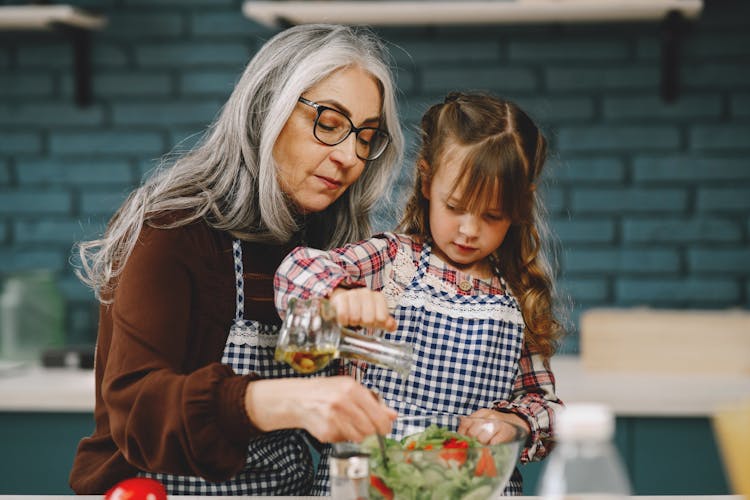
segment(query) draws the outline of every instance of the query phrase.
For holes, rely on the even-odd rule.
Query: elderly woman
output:
[[[309,443],[359,440],[373,432],[387,433],[396,415],[349,376],[340,375],[332,364],[322,377],[300,377],[272,358],[280,320],[273,304],[273,273],[284,256],[297,244],[327,249],[370,236],[370,210],[387,189],[402,158],[403,138],[397,116],[392,77],[381,42],[367,30],[327,25],[303,25],[283,31],[268,41],[249,63],[217,120],[193,150],[171,161],[134,192],[118,210],[101,239],[79,243],[82,280],[93,288],[101,304],[96,359],[96,426],[93,434],[80,442],[70,479],[74,492],[99,495],[120,480],[135,476],[155,477],[164,483],[169,494],[301,495],[309,492],[314,472]]]

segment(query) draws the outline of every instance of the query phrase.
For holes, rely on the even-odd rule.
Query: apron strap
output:
[[[242,323],[244,320],[244,289],[243,268],[241,243],[239,239],[235,239],[233,242],[233,252],[235,276],[236,294],[236,306],[235,323]]]

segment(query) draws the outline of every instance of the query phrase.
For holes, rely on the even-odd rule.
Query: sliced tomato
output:
[[[497,476],[497,471],[495,463],[493,458],[488,448],[483,448],[480,456],[478,460],[474,475],[478,477],[480,476],[495,477]]]
[[[448,461],[453,461],[457,462],[459,466],[463,465],[467,459],[467,449],[449,449],[444,449],[440,452],[440,456],[443,460]]]
[[[385,484],[381,478],[375,475],[370,475],[370,485],[376,489],[382,496],[388,500],[392,500],[394,496],[393,491]]]

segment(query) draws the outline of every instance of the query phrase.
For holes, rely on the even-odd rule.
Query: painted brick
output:
[[[594,220],[577,218],[570,220],[556,218],[551,223],[552,228],[564,245],[583,243],[613,243],[615,236],[615,228],[614,221],[610,219],[602,220]]]
[[[569,61],[605,61],[609,62],[626,59],[629,51],[626,43],[622,41],[598,41],[592,44],[590,40],[570,41],[557,38],[546,41],[512,41],[509,45],[509,58],[513,61],[532,61],[553,62],[562,60]]]
[[[575,90],[584,91],[599,91],[643,89],[651,89],[658,88],[660,77],[658,70],[651,67],[610,67],[606,66],[602,68],[574,67],[554,67],[543,70],[546,89],[547,88],[554,92]]]
[[[138,66],[149,67],[157,66],[161,68],[170,67],[182,67],[200,65],[207,66],[244,64],[248,58],[248,50],[244,45],[237,43],[161,43],[157,44],[146,44],[135,47],[135,55]]]
[[[625,174],[625,168],[623,162],[620,158],[610,157],[576,157],[569,155],[565,155],[560,165],[552,170],[552,174],[556,180],[565,183],[588,183],[605,184],[620,183],[624,180]]]
[[[38,269],[48,269],[56,272],[63,270],[65,263],[65,256],[60,252],[44,250],[29,250],[19,251],[0,249],[0,273],[4,273],[8,274],[16,272],[33,270]]]
[[[170,94],[173,86],[172,81],[172,77],[166,73],[153,73],[135,72],[131,70],[123,73],[115,72],[110,74],[98,75],[94,77],[93,86],[97,96],[101,97],[144,96],[166,96]]]
[[[2,131],[0,134],[0,155],[8,154],[31,153],[37,153],[41,151],[42,144],[40,136],[36,134],[24,132],[16,132]]]
[[[605,118],[615,120],[640,120],[650,122],[654,120],[681,119],[689,118],[704,119],[718,118],[722,111],[722,100],[718,94],[706,94],[702,95],[681,95],[677,101],[672,103],[666,103],[658,95],[623,97],[605,97],[603,103],[603,114]]]
[[[741,34],[737,33],[721,33],[711,32],[709,33],[698,33],[697,35],[686,37],[683,53],[686,60],[707,60],[712,61],[726,59],[734,59],[738,56],[750,56],[750,37],[747,32]]]
[[[584,213],[590,212],[597,213],[655,213],[684,212],[687,208],[687,192],[677,189],[618,189],[606,188],[594,189],[583,188],[572,191],[572,207],[574,211]]]
[[[559,288],[574,297],[576,302],[583,301],[590,303],[605,303],[610,299],[609,286],[606,279],[565,279],[559,283]]]
[[[196,11],[191,13],[189,17],[189,30],[192,34],[207,38],[246,37],[249,35],[263,36],[265,38],[269,38],[274,34],[274,30],[254,22],[244,16],[238,16],[235,8],[217,12],[212,12]]]
[[[132,174],[130,164],[125,160],[97,160],[88,158],[82,159],[65,159],[44,158],[40,159],[20,159],[16,166],[18,182],[22,185],[70,185],[74,186],[89,185],[121,185],[131,183],[136,180]]]
[[[46,214],[48,215],[69,214],[72,206],[72,202],[70,193],[64,191],[40,190],[22,190],[18,191],[5,191],[0,198],[0,215],[37,215]]]
[[[183,35],[187,32],[184,17],[179,11],[174,10],[157,12],[142,10],[122,12],[109,16],[111,20],[106,27],[106,38],[111,39],[132,39],[136,40],[173,39]]]
[[[688,182],[694,184],[701,182],[701,184],[731,181],[750,181],[750,171],[746,158],[709,157],[692,155],[674,155],[665,157],[649,156],[637,156],[634,161],[633,170],[633,179],[637,182],[658,183]]]
[[[394,70],[394,80],[396,88],[399,89],[399,93],[407,95],[417,92],[418,88],[418,79],[413,70],[405,69],[401,67],[396,67]]]
[[[650,150],[672,150],[678,147],[680,143],[679,131],[676,127],[647,125],[639,126],[600,126],[581,126],[561,127],[558,134],[558,146],[561,151],[587,152],[608,151],[623,151],[628,152]]]
[[[563,122],[568,123],[580,120],[589,120],[593,118],[595,114],[595,105],[593,100],[589,97],[557,97],[553,98],[520,98],[514,101],[543,129],[545,124],[552,122],[556,123]]]
[[[44,97],[52,95],[54,88],[53,80],[48,73],[22,71],[22,73],[16,72],[9,74],[0,74],[0,93],[7,97]]]
[[[144,102],[120,104],[116,104],[112,107],[113,123],[117,125],[131,126],[138,125],[179,126],[192,125],[204,125],[212,121],[221,107],[221,103],[213,100],[205,100],[201,101],[193,101],[188,107],[181,101],[162,102]]]
[[[228,98],[232,91],[235,83],[240,77],[241,73],[234,71],[187,71],[181,73],[178,78],[178,85],[179,93],[185,95],[202,95],[206,94],[219,96],[223,99]]]
[[[193,128],[173,128],[168,131],[168,136],[169,144],[173,145],[172,152],[186,151],[194,147],[201,138],[205,128],[205,124],[201,124]]]
[[[92,48],[92,63],[94,70],[94,75],[100,74],[99,70],[103,68],[108,69],[112,68],[117,69],[124,69],[130,66],[130,55],[122,48],[118,45],[96,42]]]
[[[565,269],[569,273],[610,273],[614,274],[625,273],[639,274],[644,273],[675,274],[680,270],[680,257],[678,252],[673,250],[631,249],[622,249],[615,247],[608,249],[597,250],[586,247],[581,248],[568,246],[564,256]]]
[[[731,115],[735,117],[746,117],[750,116],[750,93],[740,93],[731,96],[730,111]]]
[[[66,42],[64,37],[60,36],[59,40],[54,40],[25,43],[20,45],[16,48],[17,56],[17,63],[20,68],[34,68],[47,70],[52,69],[67,69],[72,68],[73,62],[71,46]]]
[[[164,147],[161,135],[153,132],[130,132],[107,130],[103,131],[79,132],[55,132],[50,135],[50,149],[53,154],[126,154],[131,155],[158,154],[162,152]]]
[[[10,183],[11,177],[10,167],[8,161],[0,158],[0,185],[6,185]]]
[[[129,193],[120,191],[88,191],[81,193],[80,204],[81,212],[88,215],[112,215],[120,206],[124,201]]]
[[[78,240],[88,237],[93,237],[97,235],[93,234],[85,235],[84,229],[79,221],[74,219],[46,219],[42,220],[18,220],[13,222],[13,232],[16,242],[21,244],[38,243],[63,244],[68,247]]]
[[[10,228],[10,224],[2,220],[0,220],[0,243],[4,244],[10,241],[9,234]]]
[[[476,67],[463,67],[457,72],[455,67],[425,67],[422,76],[422,91],[444,93],[451,90],[471,88],[476,89],[483,89],[500,91],[505,93],[518,90],[531,91],[538,89],[540,83],[533,72],[527,69],[519,68],[495,68],[484,65]]]
[[[689,134],[689,141],[691,149],[702,150],[725,150],[729,149],[750,151],[750,143],[748,139],[750,136],[750,126],[744,125],[732,124],[730,125],[699,125],[691,128]]]
[[[681,77],[680,81],[685,90],[698,89],[723,89],[739,87],[745,87],[750,84],[750,68],[746,63],[738,64],[703,63],[699,64],[684,65],[681,69]]]
[[[688,251],[687,255],[688,259],[689,270],[697,272],[734,273],[750,278],[750,248],[736,249],[718,249],[716,248],[704,249],[695,248]]]
[[[740,299],[740,287],[733,279],[700,278],[674,279],[618,279],[615,285],[616,302],[625,305],[636,305],[647,304],[657,306],[673,306],[703,308],[737,304]]]
[[[568,207],[566,200],[565,192],[561,189],[549,186],[543,186],[539,192],[541,201],[544,205],[550,214],[559,214],[565,212]]]
[[[456,40],[450,45],[441,46],[441,50],[435,50],[438,40],[410,40],[404,43],[400,43],[398,47],[390,47],[391,54],[399,66],[409,67],[417,62],[421,65],[425,64],[444,63],[491,62],[500,60],[500,46],[498,41],[468,41]]]
[[[63,102],[59,101],[52,102],[32,102],[25,104],[0,105],[0,126],[32,126],[45,128],[57,126],[96,126],[103,124],[104,116],[102,108],[98,106],[91,106],[83,108],[70,101]]]
[[[158,4],[160,7],[169,6],[186,7],[190,8],[197,7],[216,7],[231,6],[236,4],[236,0],[159,0]],[[123,0],[124,5],[129,6],[141,6],[149,8],[153,8],[155,3],[153,0]]]
[[[698,210],[702,212],[723,211],[729,211],[748,212],[750,209],[750,188],[703,188],[698,190],[697,199],[697,204]]]
[[[679,218],[626,218],[623,222],[623,238],[626,243],[677,243],[681,244],[694,243],[739,242],[742,238],[742,228],[739,222],[715,217]]]
[[[11,58],[10,59],[10,54],[8,49],[4,47],[0,47],[0,68],[1,68],[5,69],[9,67]],[[0,85],[0,88],[2,88],[2,85]]]

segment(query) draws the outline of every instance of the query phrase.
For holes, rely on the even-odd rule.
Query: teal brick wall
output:
[[[572,326],[580,312],[587,307],[649,305],[656,307],[713,308],[750,307],[750,11],[750,4],[737,0],[706,0],[704,12],[686,31],[682,53],[679,99],[669,104],[660,98],[660,30],[657,22],[512,26],[415,26],[378,29],[390,45],[397,67],[402,113],[408,141],[415,142],[417,121],[428,105],[454,89],[484,89],[516,100],[536,118],[550,139],[551,151],[545,194],[554,231],[560,242],[560,284],[572,301]],[[43,266],[56,271],[69,304],[68,330],[70,343],[91,342],[95,338],[96,312],[92,294],[74,279],[69,261],[73,242],[97,234],[129,191],[170,149],[188,146],[217,113],[249,57],[275,32],[242,17],[240,0],[80,0],[72,3],[100,11],[110,18],[107,28],[93,35],[93,105],[82,109],[73,104],[72,49],[59,34],[0,33],[0,275]],[[402,195],[410,182],[411,150],[394,195]],[[377,228],[390,228],[395,216],[384,207],[377,214]],[[577,352],[575,329],[565,345],[566,352]]]

